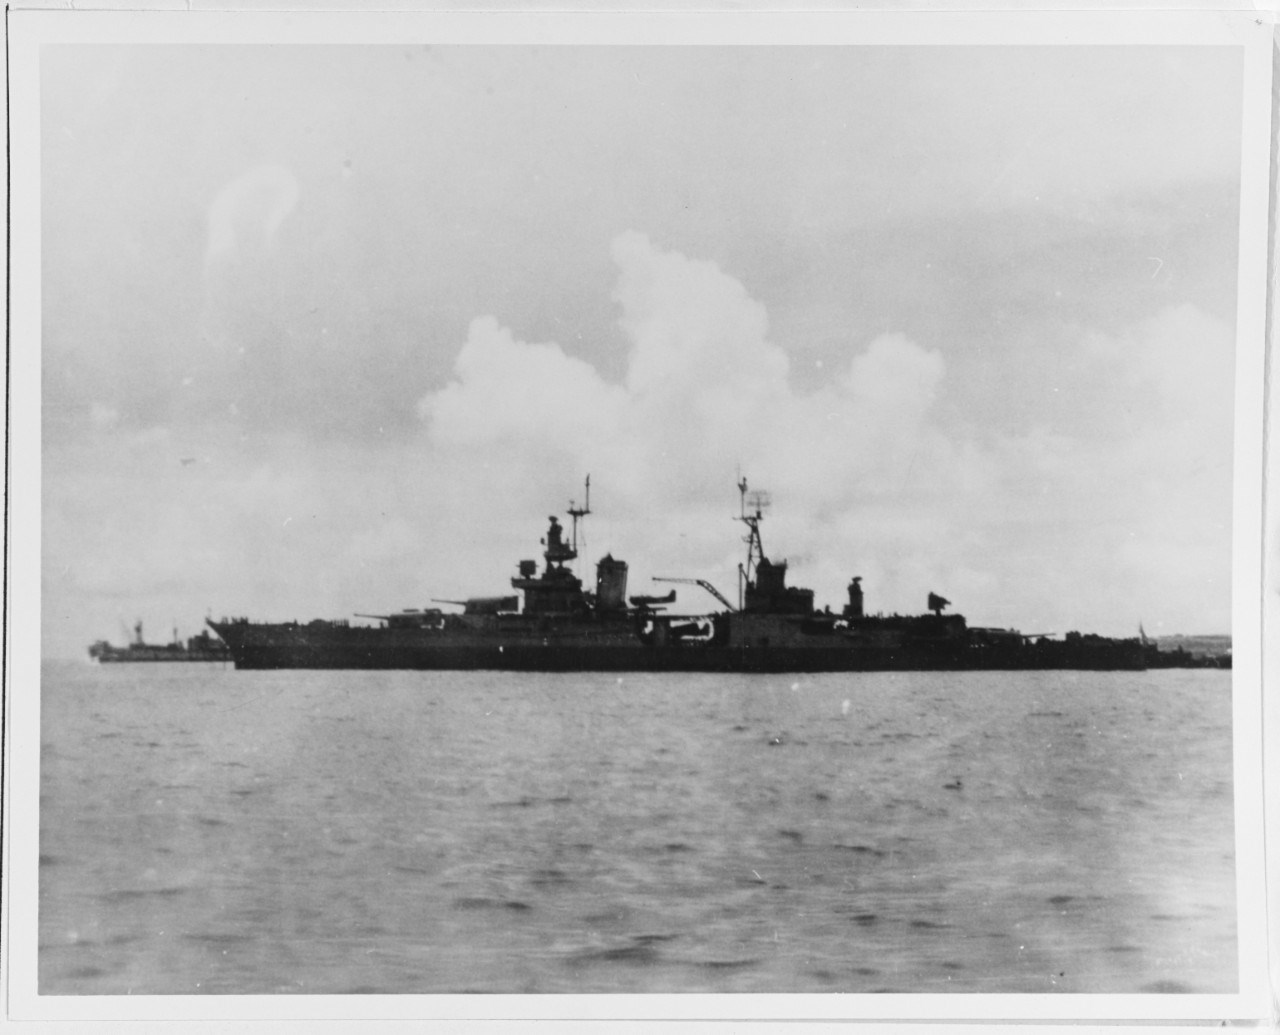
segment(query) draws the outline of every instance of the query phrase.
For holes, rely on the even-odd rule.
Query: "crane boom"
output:
[[[653,581],[662,582],[698,585],[709,593],[731,611],[739,610],[711,584],[706,580],[694,578],[668,577],[653,577]]]

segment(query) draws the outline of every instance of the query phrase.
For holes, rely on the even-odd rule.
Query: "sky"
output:
[[[519,559],[539,556],[547,519],[592,490],[580,575],[607,552],[630,562],[631,593],[656,591],[652,576],[704,577],[732,598],[743,553],[736,479],[772,494],[763,526],[765,552],[837,610],[851,575],[862,575],[868,611],[919,613],[938,591],[975,625],[1127,635],[1230,632],[1232,452],[1241,140],[1241,51],[1218,47],[90,46],[46,46],[42,62],[42,651],[67,658],[143,619],[150,641],[194,633],[209,614],[276,620],[347,617],[506,591]],[[699,589],[679,587],[683,609],[715,607]]]

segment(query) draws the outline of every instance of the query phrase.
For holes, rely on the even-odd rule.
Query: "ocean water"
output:
[[[1230,673],[920,673],[760,676],[362,672],[240,672],[217,665],[49,663],[43,668],[38,990],[43,994],[548,992],[1236,992],[1237,973],[1232,802]]]

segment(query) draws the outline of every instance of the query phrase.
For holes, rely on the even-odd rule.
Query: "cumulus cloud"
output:
[[[736,565],[737,539],[727,528],[736,471],[774,492],[779,505],[766,524],[766,540],[824,600],[838,601],[849,574],[862,573],[884,610],[918,610],[928,589],[945,589],[989,621],[1028,622],[1046,630],[1079,623],[1082,606],[1136,617],[1152,587],[1168,593],[1190,566],[1213,593],[1225,592],[1230,504],[1230,328],[1190,306],[1173,307],[1118,335],[1085,334],[1078,345],[1079,360],[1104,385],[1102,406],[1119,421],[1094,437],[1066,434],[1046,420],[1015,434],[980,439],[956,434],[936,411],[948,373],[943,353],[895,332],[848,345],[848,356],[826,384],[806,392],[793,383],[785,350],[770,340],[767,313],[740,282],[713,263],[658,248],[642,234],[628,231],[613,242],[620,326],[631,346],[624,375],[616,385],[557,345],[524,343],[490,316],[475,322],[456,361],[453,382],[420,402],[436,464],[463,447],[489,477],[535,490],[549,476],[571,486],[588,470],[608,499],[608,534],[652,563],[723,581]]]
[[[626,393],[605,383],[588,363],[566,355],[558,345],[522,343],[490,316],[474,320],[453,368],[458,378],[441,391],[420,401],[419,414],[431,421],[433,435],[440,443],[474,445],[504,442],[575,450],[583,442],[616,434],[616,421]]]
[[[592,471],[612,495],[609,508],[616,513],[643,513],[648,531],[710,547],[714,536],[723,546],[712,555],[723,565],[725,548],[736,549],[722,519],[735,506],[733,482],[738,470],[787,499],[777,526],[795,557],[835,548],[851,561],[875,535],[874,514],[859,525],[843,520],[856,500],[908,495],[911,486],[950,486],[966,478],[967,458],[928,422],[946,368],[941,355],[899,335],[883,335],[852,354],[831,384],[807,393],[792,385],[786,352],[769,339],[767,314],[741,283],[713,263],[658,248],[642,234],[628,231],[613,242],[620,326],[631,345],[623,383],[608,384],[593,367],[552,344],[523,343],[490,316],[476,321],[456,361],[454,382],[421,400],[420,410],[435,448],[485,450],[486,465],[538,470],[550,450],[566,460],[563,470]],[[902,528],[900,513],[884,514],[884,533]],[[842,572],[831,575],[832,589],[847,576]]]
[[[657,248],[643,235],[628,231],[613,242],[613,256],[620,272],[614,296],[622,311],[618,322],[632,345],[623,384],[609,384],[587,363],[565,354],[558,345],[521,343],[491,316],[475,321],[455,364],[455,381],[420,404],[434,443],[475,445],[500,441],[519,451],[551,445],[584,458],[634,467],[629,483],[646,493],[682,488],[704,494],[707,484],[731,480],[735,467],[786,480],[800,468],[801,480],[829,494],[853,473],[868,474],[912,451],[937,452],[920,438],[945,368],[941,356],[899,335],[885,335],[851,358],[834,385],[806,394],[790,385],[788,355],[768,338],[767,314],[738,281],[713,264]]]

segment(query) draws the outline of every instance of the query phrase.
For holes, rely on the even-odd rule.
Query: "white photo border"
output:
[[[311,1020],[338,1024],[351,1019],[515,1020],[550,1023],[559,1020],[837,1020],[1178,1022],[1264,1019],[1270,1010],[1264,847],[1262,643],[1264,587],[1263,440],[1273,21],[1270,15],[1236,11],[896,11],[796,13],[508,12],[480,13],[10,10],[8,14],[10,102],[9,550],[8,554],[5,889],[4,967],[5,1013],[10,1021],[238,1020],[271,1023]],[[155,43],[247,45],[384,44],[402,42],[552,44],[923,45],[1200,45],[1240,47],[1244,69],[1242,177],[1237,329],[1233,621],[1234,771],[1240,988],[1236,995],[931,995],[219,996],[39,996],[36,984],[40,718],[40,151],[39,84],[41,48],[53,44]]]

